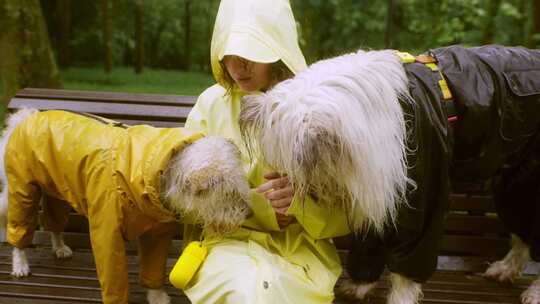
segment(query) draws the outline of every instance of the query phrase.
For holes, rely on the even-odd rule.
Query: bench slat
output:
[[[504,225],[497,217],[487,216],[480,216],[461,214],[457,214],[451,213],[446,216],[445,222],[445,231],[450,232],[468,232],[472,234],[495,233],[506,233],[508,231]]]
[[[81,233],[67,232],[63,234],[65,243],[73,249],[90,249],[91,245],[90,238],[88,233]],[[34,236],[32,244],[36,246],[44,246],[51,247],[50,233],[46,231],[35,231]],[[183,247],[181,240],[173,240],[171,245],[168,251],[168,255],[173,258],[177,258],[180,254]],[[136,241],[128,241],[125,245],[126,250],[131,253],[137,253],[137,245]]]
[[[79,112],[84,112],[111,118],[120,117],[125,118],[147,120],[171,121],[184,122],[191,109],[189,107],[169,106],[141,105],[134,107],[129,105],[116,103],[107,103],[88,101],[60,100],[29,99],[21,98],[13,98],[10,103],[9,110],[25,107],[31,107],[43,110],[51,110],[58,109]]]
[[[509,239],[497,237],[479,236],[455,235],[444,234],[440,244],[440,252],[446,255],[471,255],[485,257],[503,257],[505,253],[509,250]]]
[[[162,121],[140,120],[126,119],[120,118],[115,118],[116,121],[129,125],[150,125],[155,127],[166,128],[171,128],[184,127],[185,123],[184,122],[174,121]]]
[[[492,196],[469,195],[463,194],[451,194],[450,201],[450,210],[458,210],[478,212],[495,212],[495,208],[493,202]]]
[[[136,104],[173,105],[183,105],[191,107],[195,104],[197,97],[193,96],[168,95],[154,94],[131,93],[115,92],[101,92],[89,91],[67,90],[45,89],[27,88],[17,93],[15,97],[19,98],[42,99],[59,99],[95,101],[104,102],[114,102]]]

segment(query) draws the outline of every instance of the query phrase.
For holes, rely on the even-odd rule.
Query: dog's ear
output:
[[[242,98],[241,103],[241,109],[239,117],[239,122],[240,128],[243,134],[250,129],[255,128],[260,124],[261,112],[263,106],[267,98],[268,98],[266,94],[262,93],[262,94],[251,95],[247,95]]]
[[[265,107],[264,106],[268,100],[268,95],[262,93],[260,94],[244,96],[241,101],[241,110],[239,116],[239,126],[244,144],[251,158],[254,156],[254,149],[257,145],[257,139],[262,126],[264,125],[266,115],[263,112]]]

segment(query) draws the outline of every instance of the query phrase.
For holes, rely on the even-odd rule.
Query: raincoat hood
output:
[[[308,67],[299,46],[295,20],[288,0],[276,0],[272,1],[262,0],[222,0],[217,15],[211,45],[211,64],[213,73],[217,82],[224,85],[222,68],[220,62],[225,55],[234,55],[245,58],[251,61],[262,63],[271,63],[280,60],[295,74]]]

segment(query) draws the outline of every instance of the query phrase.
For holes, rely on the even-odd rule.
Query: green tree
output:
[[[112,19],[110,5],[110,0],[101,0],[102,26],[103,55],[104,69],[106,73],[110,73],[112,69]]]
[[[135,72],[138,74],[142,73],[144,64],[144,24],[143,20],[144,12],[144,4],[143,0],[136,0],[135,3]]]
[[[57,11],[56,18],[57,16],[58,41],[57,45],[58,53],[58,62],[61,67],[68,67],[71,63],[70,41],[71,33],[71,0],[57,0]]]
[[[5,103],[19,90],[26,87],[61,88],[61,80],[51,48],[46,26],[39,1],[35,0],[0,0],[0,27],[2,31],[0,38],[0,71],[2,75],[4,94],[2,99]]]
[[[482,42],[484,44],[491,44],[494,42],[496,26],[495,20],[499,10],[500,5],[502,0],[491,0],[493,1],[488,1],[489,5],[487,11],[486,21],[484,27],[483,37]]]
[[[529,36],[527,42],[527,46],[531,48],[535,48],[540,45],[540,1],[536,0],[531,0],[531,20],[532,20],[531,24],[531,28],[529,32]]]
[[[185,0],[184,13],[184,45],[185,69],[188,70],[191,68],[192,54],[192,46],[191,27],[192,23],[191,19],[192,17],[191,12],[191,8],[192,0]]]

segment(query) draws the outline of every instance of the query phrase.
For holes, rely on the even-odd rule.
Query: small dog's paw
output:
[[[491,264],[490,266],[483,275],[486,278],[500,282],[513,282],[516,277],[520,274],[521,270],[517,265],[505,263],[506,261],[502,260]]]
[[[17,264],[19,265],[13,264],[11,275],[19,278],[22,277],[28,276],[30,273],[30,269],[28,264]]]
[[[62,259],[64,259],[72,257],[73,253],[71,249],[67,245],[63,245],[61,246],[60,246],[53,248],[53,250],[57,258]]]
[[[521,294],[521,303],[524,304],[540,304],[540,285],[535,282],[526,290]]]
[[[391,287],[390,292],[388,298],[387,304],[419,304],[423,296],[422,285],[402,275],[395,273],[390,274]]]
[[[366,283],[362,284],[360,283],[356,283],[351,280],[344,280],[337,289],[336,292],[338,296],[351,299],[357,299],[361,300],[365,298],[369,291],[371,291],[375,286],[377,282],[371,283]]]
[[[149,304],[170,304],[170,298],[167,294],[163,289],[148,289],[147,294],[147,299]]]
[[[20,251],[16,252],[14,251],[13,255],[12,266],[12,270],[11,275],[17,277],[24,277],[29,275],[30,273],[30,269],[29,264],[24,253]]]

